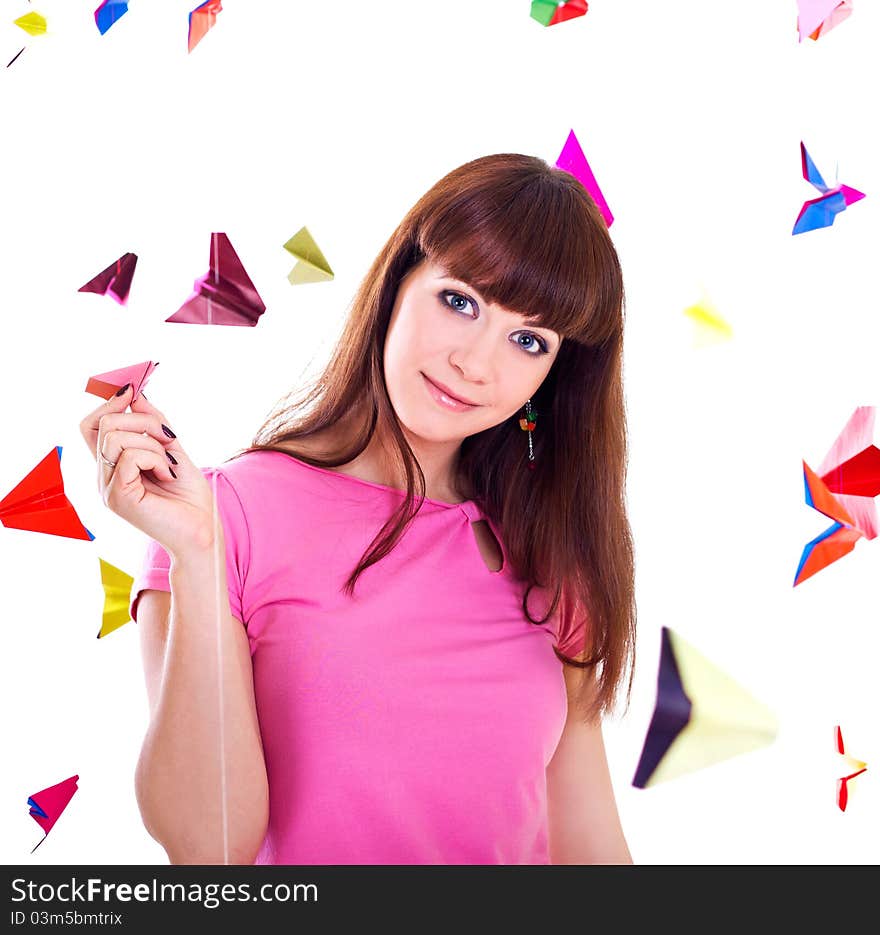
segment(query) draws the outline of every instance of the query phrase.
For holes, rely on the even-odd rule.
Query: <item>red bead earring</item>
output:
[[[520,418],[519,422],[521,429],[528,432],[529,454],[528,468],[534,471],[535,465],[532,437],[532,433],[535,428],[537,416],[537,412],[532,408],[530,398],[525,405],[525,418]]]

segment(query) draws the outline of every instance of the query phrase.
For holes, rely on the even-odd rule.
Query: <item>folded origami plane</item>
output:
[[[132,620],[128,611],[131,587],[134,581],[133,577],[99,557],[102,585],[105,597],[102,615],[102,623],[96,638],[101,638]]]
[[[577,138],[572,129],[555,164],[555,165],[575,176],[582,184],[593,199],[603,216],[608,227],[613,223],[614,218],[592,172]]]
[[[68,779],[35,793],[28,798],[27,803],[30,808],[29,813],[45,832],[43,837],[31,851],[32,854],[46,838],[48,834],[78,789],[77,782],[80,776],[74,775]]]
[[[220,0],[207,0],[189,13],[188,24],[188,52],[192,51],[205,35],[216,23],[217,16],[222,9]]]
[[[648,787],[769,744],[775,739],[777,728],[776,717],[725,673],[669,628],[663,626],[656,704],[632,785],[638,788]]]
[[[695,326],[694,335],[695,346],[700,347],[720,342],[732,337],[733,332],[731,327],[718,312],[713,303],[704,295],[699,302],[684,309],[684,314],[693,320]]]
[[[80,292],[87,292],[108,295],[121,305],[126,305],[137,261],[137,256],[129,251],[77,290]]]
[[[47,21],[42,15],[36,12],[30,12],[14,20],[13,23],[18,26],[30,35],[35,36],[45,34],[47,30]]]
[[[246,326],[255,326],[266,308],[225,233],[211,233],[209,271],[194,282],[194,294],[165,322],[213,325]]]
[[[91,541],[95,538],[82,524],[73,506],[65,495],[60,465],[62,446],[57,446],[28,473],[23,480],[0,501],[0,521],[5,527],[26,530]]]
[[[850,205],[864,198],[864,193],[845,185],[836,185],[832,187],[827,185],[801,142],[802,171],[804,178],[823,194],[819,197],[805,202],[796,220],[792,233],[793,235],[832,225],[837,214]]]
[[[287,277],[292,285],[298,284],[332,280],[334,273],[306,227],[303,227],[282,246],[298,260]]]
[[[808,37],[814,40],[825,34],[849,16],[852,12],[852,0],[798,0],[798,24],[799,42]]]
[[[835,743],[839,761],[846,775],[837,778],[837,804],[840,811],[845,811],[848,803],[849,796],[847,784],[859,775],[866,771],[867,765],[862,761],[858,760],[846,753],[839,724],[835,729]]]
[[[860,538],[872,539],[878,536],[878,521],[874,499],[880,492],[880,449],[872,444],[875,410],[871,405],[856,409],[816,472],[803,462],[806,503],[833,520],[833,524],[805,546],[795,576],[794,587],[850,552]]]
[[[105,399],[110,399],[123,386],[131,382],[133,386],[132,401],[142,392],[154,370],[159,366],[159,362],[144,361],[139,363],[92,376],[88,380],[84,391]]]
[[[101,35],[105,34],[115,22],[119,20],[124,14],[128,12],[128,4],[127,0],[104,0],[94,11],[94,17],[96,25]]]
[[[547,0],[532,0],[530,14],[533,19],[545,26],[549,26],[585,15],[588,9],[588,0]]]

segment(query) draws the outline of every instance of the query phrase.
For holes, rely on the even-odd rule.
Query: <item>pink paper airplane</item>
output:
[[[77,782],[80,776],[74,775],[68,779],[35,793],[28,798],[29,813],[45,832],[44,836],[33,849],[31,853],[42,843],[78,789]]]
[[[266,308],[225,233],[215,233],[211,235],[209,271],[195,281],[193,294],[175,314],[168,318],[166,322],[215,325],[254,326]]]
[[[157,362],[146,361],[115,370],[95,375],[89,378],[84,391],[105,399],[110,399],[123,386],[130,382],[133,386],[132,401],[143,390],[151,375],[159,363]]]
[[[556,166],[575,176],[584,186],[595,202],[603,216],[608,227],[613,223],[614,218],[602,193],[573,130],[571,130],[560,155],[556,161]]]
[[[874,432],[875,406],[862,406],[855,410],[819,467],[818,473],[829,490],[852,518],[854,526],[869,540],[877,537],[879,531],[875,497],[880,494],[880,450],[873,444]]]
[[[137,260],[137,256],[133,253],[129,252],[122,256],[96,276],[77,290],[81,292],[87,292],[111,296],[118,304],[126,305]]]
[[[825,34],[838,25],[852,13],[852,0],[798,0],[798,23],[799,43],[808,37],[814,40]]]

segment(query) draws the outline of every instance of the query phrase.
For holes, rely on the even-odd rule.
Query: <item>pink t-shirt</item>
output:
[[[489,522],[505,556],[501,571],[491,572],[481,555],[470,523],[486,517],[472,500],[455,505],[427,499],[392,552],[360,575],[353,600],[340,591],[344,581],[404,492],[312,465],[280,452],[259,450],[202,471],[216,491],[217,508],[224,527],[230,609],[247,629],[270,794],[269,827],[256,864],[549,864],[545,770],[561,736],[567,709],[563,669],[551,646],[573,655],[584,647],[584,627],[561,621],[558,612],[540,627],[528,622],[520,609],[524,584],[513,577],[499,531]],[[131,588],[130,616],[136,619],[139,592],[149,587],[170,592],[168,552],[149,539],[143,565]],[[551,599],[535,587],[528,606],[535,620],[543,617]]]

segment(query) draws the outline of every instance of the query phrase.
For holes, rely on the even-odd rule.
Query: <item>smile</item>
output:
[[[478,406],[465,403],[458,399],[449,395],[442,390],[423,374],[421,374],[428,392],[437,404],[447,410],[459,412],[468,411],[479,407]]]

